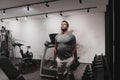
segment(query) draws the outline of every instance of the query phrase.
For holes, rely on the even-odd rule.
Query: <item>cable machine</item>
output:
[[[4,54],[1,55],[4,55],[9,58],[11,53],[13,53],[12,40],[12,35],[9,29],[8,31],[4,26],[2,26],[0,32],[0,52]]]

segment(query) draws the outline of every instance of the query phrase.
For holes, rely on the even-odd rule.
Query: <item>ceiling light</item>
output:
[[[79,3],[82,3],[82,0],[79,0]]]
[[[45,15],[47,19],[48,17],[47,12]]]
[[[25,16],[25,20],[27,20],[28,16]]]
[[[18,18],[16,17],[17,22],[18,20]]]
[[[27,11],[29,11],[29,5],[27,5]]]
[[[87,12],[89,12],[89,8],[88,7]]]
[[[47,7],[49,7],[50,6],[47,1],[45,5]]]
[[[62,11],[60,11],[60,15],[63,16]]]
[[[1,21],[2,22],[4,22],[2,18]]]
[[[3,10],[3,15],[5,15],[5,10]]]

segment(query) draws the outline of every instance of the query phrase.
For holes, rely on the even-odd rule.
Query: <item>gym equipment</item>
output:
[[[45,60],[45,58],[47,54],[46,54],[48,49],[50,48],[54,48],[55,40],[55,35],[56,37],[57,33],[52,33],[54,34],[49,34],[49,39],[50,37],[51,42],[47,41],[44,43],[45,47],[44,53],[41,61],[40,72],[40,76],[43,77],[47,77],[56,78],[57,76],[57,65],[58,64],[54,63],[54,61],[49,59],[50,60]]]
[[[71,70],[75,71],[78,67],[80,64],[81,63],[77,60],[73,61],[73,62],[70,67]],[[79,58],[80,57],[76,58],[79,59]]]
[[[0,52],[5,51],[5,54],[2,55],[5,55],[6,57],[10,57],[10,53],[12,53],[12,36],[10,32],[10,30],[8,30],[3,26],[2,25],[0,32],[0,44],[1,48],[0,46]]]
[[[2,55],[0,55],[0,67],[10,80],[26,80],[24,78],[20,73],[14,66],[6,56]]]
[[[18,46],[19,47],[22,58],[22,60],[23,61],[19,62],[19,68],[20,72],[24,73],[24,70],[31,67],[33,64],[33,53],[28,50],[32,47],[31,46],[27,46],[26,45],[27,49],[26,53],[24,53],[21,47],[22,46],[24,46],[24,44],[18,43],[19,42],[15,43],[14,42],[13,46]]]
[[[104,65],[103,56],[99,55],[95,57],[97,58],[95,59],[94,60],[91,65],[91,66],[93,70],[94,71],[101,70],[101,68],[104,72]]]
[[[88,64],[87,66],[82,77],[82,80],[106,80],[105,77],[105,69],[104,62],[104,58],[103,54],[101,55],[95,55],[94,60],[93,58],[94,62],[93,60],[91,66],[91,69]]]
[[[97,54],[96,59],[95,58],[91,65],[94,75],[94,80],[105,80],[105,70],[104,59],[103,55],[98,55]]]
[[[91,70],[88,64],[87,66],[82,77],[82,80],[95,80],[92,78],[94,78],[93,74],[92,69]]]

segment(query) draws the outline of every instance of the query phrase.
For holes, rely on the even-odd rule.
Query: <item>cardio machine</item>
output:
[[[49,39],[50,37],[51,42],[47,41],[44,43],[45,49],[44,48],[44,53],[41,61],[40,70],[40,76],[43,77],[47,77],[56,78],[57,76],[57,64],[53,62],[55,61],[52,59],[51,60],[51,56],[49,59],[46,59],[46,55],[47,56],[49,52],[46,52],[49,50],[47,49],[54,48],[55,40],[55,35],[56,37],[57,33],[51,33],[53,34],[49,34]],[[54,53],[53,52],[53,54],[54,54]]]

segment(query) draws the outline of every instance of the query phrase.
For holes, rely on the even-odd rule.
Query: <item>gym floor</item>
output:
[[[40,77],[40,60],[34,67],[32,71],[31,69],[29,70],[24,74],[23,75],[26,80],[52,80],[54,79],[44,78]],[[81,63],[80,65],[74,73],[75,79],[76,80],[83,80],[81,78],[85,69],[88,64],[86,63]],[[2,70],[0,68],[0,80],[9,80]],[[21,60],[19,59],[11,59],[12,62],[15,66],[17,68],[16,64]],[[9,68],[9,67],[8,66],[8,68]]]

